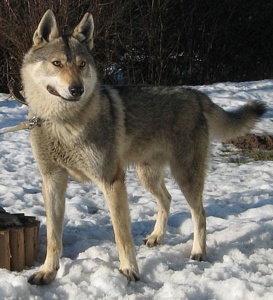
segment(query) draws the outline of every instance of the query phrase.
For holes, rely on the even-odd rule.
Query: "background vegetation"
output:
[[[0,8],[0,92],[4,90],[7,83],[12,79],[19,83],[20,77],[20,67],[23,56],[32,44],[32,36],[44,12],[49,8],[54,11],[59,25],[62,32],[70,31],[87,10],[93,14],[95,22],[95,43],[94,54],[100,75],[104,83],[111,84],[154,84],[158,85],[203,84],[222,81],[237,81],[258,80],[272,77],[273,65],[273,0],[267,0],[160,0],[108,0],[104,1],[94,0],[1,0]]]

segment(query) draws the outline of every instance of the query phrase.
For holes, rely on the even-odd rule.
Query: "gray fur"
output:
[[[67,60],[63,38],[59,36],[55,18],[50,9],[42,19],[34,36],[34,44],[25,57],[22,69],[22,78],[31,116],[36,115],[43,120],[42,126],[34,128],[31,132],[31,144],[43,181],[43,193],[47,214],[47,257],[40,271],[32,276],[29,281],[35,284],[48,284],[55,278],[58,269],[62,246],[61,242],[65,200],[65,192],[69,175],[80,181],[96,183],[102,190],[109,206],[120,260],[120,271],[130,280],[139,280],[139,274],[130,226],[130,218],[124,179],[126,168],[130,165],[135,166],[139,178],[144,187],[151,192],[157,201],[159,208],[156,223],[153,231],[145,240],[145,244],[150,247],[162,243],[166,229],[166,225],[170,207],[171,197],[164,184],[164,168],[169,165],[173,175],[190,206],[194,227],[194,238],[191,259],[206,260],[206,221],[202,198],[210,140],[214,136],[222,139],[234,137],[250,130],[266,109],[265,104],[253,101],[233,112],[227,112],[215,104],[204,94],[195,90],[176,87],[119,86],[115,87],[101,86],[97,78],[96,71],[90,51],[93,46],[93,20],[91,14],[86,14],[67,41],[72,56]],[[70,86],[76,83],[84,88],[84,94],[76,97],[70,94]]]

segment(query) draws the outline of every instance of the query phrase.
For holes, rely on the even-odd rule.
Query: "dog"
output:
[[[178,87],[148,86],[104,86],[100,84],[91,52],[93,45],[94,22],[91,14],[86,13],[71,34],[60,35],[54,14],[49,9],[43,16],[33,37],[33,45],[24,58],[21,71],[23,86],[29,108],[29,116],[38,118],[40,124],[30,131],[31,146],[42,177],[42,192],[46,208],[47,224],[47,252],[45,261],[40,270],[28,279],[31,284],[47,284],[53,281],[56,276],[62,251],[62,236],[65,205],[65,194],[69,175],[80,182],[93,182],[101,189],[108,203],[120,262],[120,272],[131,281],[139,281],[139,273],[132,235],[126,189],[124,181],[126,169],[129,165],[134,166],[141,183],[155,198],[159,207],[153,231],[143,240],[149,248],[163,243],[171,201],[171,197],[164,183],[164,170],[167,165],[189,204],[194,228],[194,234],[191,259],[199,261],[206,259],[206,217],[202,202],[202,195],[208,159],[210,139],[215,138],[225,140],[242,135],[249,131],[266,111],[266,105],[259,101],[252,101],[233,111],[226,111],[211,101],[208,96],[194,89]]]

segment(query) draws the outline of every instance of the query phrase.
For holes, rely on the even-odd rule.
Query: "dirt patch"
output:
[[[263,135],[261,136],[253,134],[247,134],[247,135],[234,139],[233,139],[228,142],[232,144],[235,146],[240,149],[254,149],[269,150],[273,150],[273,136],[269,135]]]

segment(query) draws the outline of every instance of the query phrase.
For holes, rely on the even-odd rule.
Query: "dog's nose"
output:
[[[79,97],[83,94],[84,90],[83,86],[81,85],[73,85],[69,87],[69,91],[72,96],[75,97]]]

